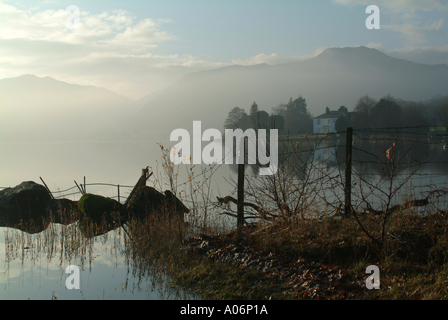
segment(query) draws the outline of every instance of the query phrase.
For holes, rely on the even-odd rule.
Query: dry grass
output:
[[[294,259],[300,257],[324,264],[334,264],[347,268],[360,275],[364,275],[365,270],[368,265],[376,264],[380,267],[381,275],[381,290],[369,292],[368,298],[400,299],[447,299],[448,247],[448,218],[446,214],[439,213],[426,217],[422,217],[409,211],[396,214],[389,221],[389,231],[385,243],[382,248],[365,235],[356,222],[350,219],[331,219],[311,220],[289,224],[277,223],[262,227],[250,240],[252,244],[260,250],[285,254]],[[369,217],[363,217],[363,224],[374,233],[381,231],[377,221]]]
[[[369,239],[354,219],[341,219],[329,218],[266,223],[260,223],[247,241],[256,250],[286,255],[293,260],[301,257],[314,262],[346,268],[359,275],[367,277],[364,272],[368,265],[377,264],[381,272],[381,290],[372,290],[365,299],[447,299],[448,251],[448,217],[444,214],[440,213],[425,217],[420,216],[409,210],[395,215],[390,219],[387,240],[384,246],[380,247]],[[283,299],[284,286],[276,282],[268,280],[256,271],[243,269],[218,261],[214,261],[184,250],[183,242],[191,233],[192,224],[187,226],[180,222],[167,219],[165,215],[149,217],[146,221],[133,221],[128,224],[128,229],[133,240],[134,259],[140,259],[141,266],[152,269],[153,274],[168,274],[175,285],[200,293],[204,299]],[[380,231],[377,221],[365,215],[362,222],[374,233]]]
[[[410,209],[393,213],[386,221],[381,217],[365,214],[359,214],[358,219],[330,217],[330,210],[318,210],[311,206],[306,195],[306,189],[300,189],[306,201],[298,202],[297,210],[289,210],[289,216],[279,216],[276,221],[261,221],[257,226],[257,230],[245,241],[256,250],[286,255],[292,260],[300,258],[328,265],[338,265],[366,278],[365,269],[370,265],[378,265],[381,273],[381,290],[371,290],[365,299],[447,299],[448,253],[448,216],[441,212],[424,217]],[[202,189],[191,180],[193,186],[191,194],[186,193],[186,198],[192,200],[189,204],[192,211],[189,227],[181,226],[175,222],[163,220],[134,221],[132,234],[138,249],[137,256],[143,257],[158,269],[169,273],[175,283],[201,293],[203,298],[216,299],[250,299],[283,298],[281,293],[284,289],[276,283],[252,281],[263,277],[254,271],[240,269],[232,265],[210,260],[183,250],[183,240],[200,232],[212,235],[223,231],[223,226],[211,225],[214,221],[211,217],[210,203],[200,206],[197,194],[206,195],[207,186],[202,184]],[[293,195],[296,191],[287,186],[282,194]],[[164,168],[172,173],[172,165],[167,161]],[[371,238],[383,240],[380,244]],[[255,197],[260,204],[264,199]],[[265,185],[264,192],[271,192]],[[175,181],[175,177],[170,176],[170,181]]]

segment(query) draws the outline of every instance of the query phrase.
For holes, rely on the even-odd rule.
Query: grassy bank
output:
[[[137,222],[129,225],[133,235],[136,256],[156,270],[167,272],[175,285],[200,294],[203,299],[312,299],[313,296],[306,285],[291,285],[290,269],[288,276],[282,276],[281,264],[276,268],[276,272],[258,270],[243,266],[239,263],[225,261],[210,253],[218,251],[224,252],[229,248],[240,248],[225,256],[242,254],[243,248],[253,256],[275,260],[281,257],[290,261],[305,261],[320,267],[307,270],[296,270],[295,275],[299,278],[305,273],[311,272],[311,277],[324,286],[330,287],[321,278],[323,269],[331,268],[334,274],[349,273],[363,281],[367,277],[365,270],[367,266],[375,264],[380,268],[381,290],[366,290],[358,297],[349,297],[344,290],[333,287],[331,295],[325,296],[334,299],[448,299],[448,237],[447,233],[448,223],[447,214],[440,213],[424,218],[409,211],[397,213],[390,219],[387,240],[381,247],[370,239],[353,219],[339,219],[329,218],[318,220],[262,224],[247,228],[241,233],[235,232],[223,234],[203,234],[194,238],[180,237],[179,234],[187,235],[187,228],[178,223],[159,221],[156,228],[148,223]],[[373,234],[380,232],[377,221],[369,217],[362,217],[364,225]],[[196,246],[188,246],[192,242],[196,242]]]

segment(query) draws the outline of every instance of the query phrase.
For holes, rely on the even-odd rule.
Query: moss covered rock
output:
[[[98,195],[86,193],[79,199],[78,203],[78,207],[80,214],[95,220],[97,219],[101,219],[104,215],[109,216],[113,213],[121,210],[122,206],[118,201]]]
[[[108,232],[113,229],[117,228],[120,224],[115,223],[115,218],[121,213],[122,206],[118,201],[98,195],[90,194],[85,194],[78,200],[79,219],[79,223],[78,225],[82,234],[86,237],[91,238]]]

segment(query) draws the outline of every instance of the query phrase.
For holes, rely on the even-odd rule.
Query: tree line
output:
[[[265,111],[259,109],[257,104],[255,101],[250,108],[249,114],[247,114],[243,108],[235,107],[230,111],[224,123],[224,129],[238,129],[246,130],[251,128],[254,129],[277,129],[280,135],[287,135],[312,133],[313,129],[313,116],[308,112],[306,100],[300,96],[294,100],[291,97],[288,103],[282,103],[273,108],[273,112],[269,114]]]
[[[353,112],[347,112],[338,118],[335,125],[338,132],[343,132],[349,127],[356,129],[408,127],[419,127],[415,131],[428,131],[430,126],[442,126],[448,129],[448,96],[437,96],[424,102],[408,101],[397,99],[390,95],[388,95],[378,100],[376,100],[366,95],[358,100]]]
[[[390,95],[377,100],[365,94],[358,100],[353,112],[349,112],[346,107],[340,107],[341,115],[335,122],[336,132],[345,132],[348,126],[357,129],[382,128],[443,126],[448,133],[448,96],[439,95],[423,102],[408,101],[397,99]],[[257,102],[253,102],[247,114],[243,108],[235,107],[230,111],[224,123],[224,129],[241,129],[245,131],[250,128],[255,129],[278,129],[280,135],[313,134],[313,117],[308,110],[305,97],[300,96],[294,100],[290,98],[288,103],[282,103],[272,109],[271,114],[258,108]],[[420,131],[429,130],[421,127]]]

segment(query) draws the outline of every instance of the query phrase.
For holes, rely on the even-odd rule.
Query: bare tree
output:
[[[367,142],[376,146],[377,152],[355,149],[363,153],[365,157],[361,160],[354,173],[355,180],[357,184],[357,188],[353,192],[357,199],[352,203],[353,209],[353,217],[363,231],[372,241],[378,245],[380,250],[387,248],[388,232],[388,224],[392,215],[402,210],[420,206],[426,206],[429,202],[427,198],[412,200],[405,202],[404,199],[397,199],[399,194],[426,161],[424,160],[415,161],[412,157],[411,151],[415,148],[416,141],[407,143],[403,135],[398,133],[383,135],[379,140],[371,139]],[[374,170],[378,170],[379,174],[373,177],[367,173],[366,166],[370,166],[370,171]],[[381,205],[375,209],[373,206],[373,201],[380,201]],[[397,144],[402,144],[402,148],[397,148]],[[392,203],[399,201],[396,205]]]
[[[370,127],[369,119],[369,115],[371,110],[376,104],[377,103],[375,99],[371,98],[367,95],[362,97],[358,100],[358,101],[356,106],[354,110],[355,112],[355,128],[366,128]]]
[[[246,112],[242,108],[238,107],[234,107],[229,113],[225,121],[224,126],[225,129],[236,129],[238,126],[238,120],[239,122],[241,118],[246,115],[247,116]]]
[[[255,176],[246,175],[245,182],[245,205],[248,209],[245,213],[246,217],[264,220],[278,220],[289,222],[311,218],[310,214],[318,201],[326,197],[322,193],[324,188],[333,188],[327,183],[330,178],[329,174],[321,163],[315,160],[315,151],[325,139],[321,136],[314,136],[307,139],[294,140],[284,140],[279,148],[279,166],[276,174],[268,176],[258,176],[259,165],[252,165]],[[237,203],[236,199],[229,197],[224,197],[217,200],[222,204]],[[232,211],[225,214],[235,215]]]

